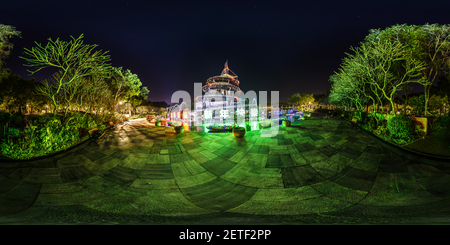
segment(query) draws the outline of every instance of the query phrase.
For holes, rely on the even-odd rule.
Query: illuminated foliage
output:
[[[2,66],[2,60],[6,59],[9,55],[11,51],[13,48],[13,44],[9,40],[13,37],[15,36],[20,37],[21,32],[16,30],[15,27],[14,27],[7,25],[0,24],[0,70]]]
[[[427,24],[420,26],[403,24],[398,26],[398,24],[381,31],[379,29],[375,30],[370,30],[371,33],[366,37],[366,41],[375,42],[373,41],[382,40],[392,42],[398,42],[402,44],[405,51],[415,59],[424,62],[424,68],[421,72],[421,78],[419,83],[424,86],[424,96],[425,102],[422,106],[424,107],[424,113],[428,114],[428,102],[430,98],[430,90],[434,81],[440,72],[446,73],[449,57],[450,59],[450,25]],[[406,72],[401,65],[396,67],[397,78]]]
[[[36,42],[37,47],[30,49],[25,48],[24,54],[29,57],[20,57],[29,63],[24,66],[32,67],[36,67],[36,69],[32,71],[28,70],[31,76],[32,75],[45,68],[51,67],[56,68],[61,71],[58,76],[54,77],[55,80],[49,86],[53,87],[51,91],[51,100],[54,106],[54,115],[56,115],[57,104],[56,97],[60,92],[63,86],[68,85],[83,77],[96,76],[105,76],[108,70],[109,64],[106,63],[111,60],[107,52],[97,51],[93,51],[98,45],[92,45],[84,44],[82,40],[84,34],[82,34],[77,38],[72,37],[72,40],[68,42],[59,40],[59,38],[55,41],[48,39],[48,43],[44,46]],[[46,91],[48,94],[49,90]]]

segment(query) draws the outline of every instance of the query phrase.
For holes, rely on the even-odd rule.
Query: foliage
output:
[[[92,115],[88,117],[84,117],[79,114],[74,114],[64,120],[62,117],[51,114],[44,114],[38,119],[34,120],[29,128],[25,129],[19,134],[17,134],[6,142],[1,144],[1,151],[4,156],[15,159],[28,159],[32,157],[42,156],[59,151],[64,150],[87,138],[87,130],[95,128],[103,131],[106,127],[106,123],[102,120],[102,116],[98,115]]]
[[[9,55],[12,49],[13,49],[13,44],[8,40],[15,36],[20,37],[21,32],[16,30],[14,26],[0,24],[0,70],[2,65],[2,60],[6,59]]]
[[[388,134],[387,121],[388,120],[382,119],[384,120],[380,120],[377,124],[377,128],[374,131],[375,134],[381,135]]]
[[[391,140],[395,143],[401,145],[414,141],[415,131],[414,123],[412,119],[410,117],[403,115],[399,115],[394,117],[388,121],[387,125],[389,132],[391,135]]]
[[[108,52],[96,51],[92,51],[99,45],[92,45],[82,44],[83,33],[77,38],[72,37],[72,40],[68,42],[59,40],[53,41],[50,37],[46,46],[44,47],[40,44],[36,42],[37,47],[33,47],[31,50],[26,48],[24,54],[29,57],[19,57],[28,62],[25,66],[37,68],[33,71],[29,71],[31,76],[44,68],[51,67],[58,68],[60,72],[55,78],[55,83],[48,84],[45,90],[39,92],[43,95],[50,97],[54,107],[54,115],[56,115],[57,103],[56,95],[58,95],[63,87],[72,83],[78,79],[93,76],[104,76],[110,65],[106,63],[110,60],[110,56],[105,54]]]
[[[4,120],[6,120],[10,118],[10,116],[11,116],[9,112],[4,112],[0,111],[0,122]]]
[[[416,116],[421,116],[424,114],[423,110],[425,102],[425,96],[422,92],[420,95],[412,95],[410,99],[410,105],[413,109],[413,110],[412,114]]]
[[[21,123],[23,119],[23,114],[20,112],[16,112],[18,113],[14,113],[11,117],[10,123],[13,125],[17,125]]]
[[[370,132],[374,131],[377,127],[377,121],[375,117],[373,114],[369,114],[365,117],[363,117],[362,123],[362,127]]]
[[[298,93],[295,94],[291,97],[287,99],[287,104],[293,104],[297,106],[304,107],[308,104],[310,103],[314,103],[315,101],[314,94]]]
[[[438,117],[435,123],[434,128],[436,130],[442,129],[443,128],[445,129],[450,127],[450,117],[448,116],[441,116],[439,117]]]

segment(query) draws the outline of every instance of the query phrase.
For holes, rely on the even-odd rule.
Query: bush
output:
[[[362,120],[362,127],[367,130],[371,132],[377,129],[377,122],[375,116],[371,115],[373,114],[369,114],[365,116],[364,116]]]
[[[9,139],[8,141],[1,144],[1,151],[4,156],[15,159],[27,159],[45,155],[66,149],[87,138],[87,131],[94,128],[98,128],[100,130],[104,130],[107,126],[100,115],[87,115],[84,117],[80,114],[74,114],[64,120],[59,116],[54,116],[51,114],[44,114],[38,119],[33,121],[31,127],[24,130],[18,137]]]
[[[387,127],[389,131],[391,138],[394,143],[402,145],[414,141],[415,131],[415,126],[414,122],[410,117],[403,115],[398,115],[389,120],[387,124]]]
[[[6,112],[0,112],[0,122],[4,120],[6,120],[10,118],[10,113]]]
[[[18,113],[14,113],[11,117],[11,119],[10,123],[13,125],[17,125],[21,123],[23,119],[23,114],[20,112],[16,112]]]
[[[446,128],[450,127],[450,117],[448,116],[441,116],[437,119],[436,123],[442,128]]]
[[[342,115],[344,111],[341,109],[338,108],[334,110],[333,113],[334,116],[341,116],[341,113]]]

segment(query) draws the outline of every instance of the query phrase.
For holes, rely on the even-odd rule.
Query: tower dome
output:
[[[208,78],[206,83],[202,88],[203,92],[208,92],[211,90],[215,90],[221,93],[225,92],[226,91],[231,91],[235,92],[240,91],[239,84],[238,76],[232,71],[229,69],[228,65],[228,61],[225,62],[224,68],[221,74],[222,75],[215,76]]]

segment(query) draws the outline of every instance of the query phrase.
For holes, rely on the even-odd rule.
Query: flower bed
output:
[[[209,132],[213,133],[217,133],[232,132],[233,128],[233,126],[210,126],[206,128],[210,129],[209,130]]]

